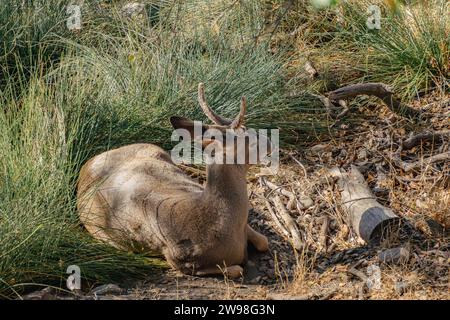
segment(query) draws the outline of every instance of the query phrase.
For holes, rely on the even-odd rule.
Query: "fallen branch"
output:
[[[326,253],[327,249],[327,240],[329,225],[330,220],[328,216],[323,216],[321,219],[323,220],[322,223],[319,236],[319,242],[321,246]]]
[[[402,149],[404,150],[408,150],[420,144],[421,142],[426,141],[440,140],[444,137],[450,137],[450,130],[442,130],[444,131],[430,132],[426,132],[415,135],[403,141],[402,145]]]
[[[429,165],[433,163],[448,161],[450,158],[450,151],[442,153],[410,163],[406,163],[398,158],[393,159],[396,164],[406,172],[409,172],[413,170],[421,168],[424,164]]]
[[[264,183],[272,190],[278,192],[283,195],[289,198],[289,200],[287,206],[288,210],[292,210],[294,208],[294,204],[297,200],[295,194],[282,187],[278,186],[271,182],[265,179],[263,179]]]
[[[289,232],[283,225],[280,221],[278,217],[274,211],[270,203],[267,199],[264,198],[264,201],[267,208],[270,214],[272,219],[282,236],[284,236],[287,241],[290,237],[290,233]]]
[[[395,113],[400,115],[409,117],[416,118],[420,116],[421,112],[403,104],[398,100],[394,97],[394,93],[390,87],[385,84],[381,83],[365,83],[363,84],[349,85],[331,92],[327,95],[331,102],[338,102],[339,100],[343,100],[355,97],[359,95],[364,95],[375,96],[381,99],[387,106],[391,111]]]
[[[350,109],[347,104],[344,100],[339,100],[338,102],[341,107],[343,108],[341,112],[334,118],[337,120],[338,120],[347,115],[350,110]]]
[[[293,210],[294,208],[295,203],[296,205],[298,210],[305,209],[311,206],[313,202],[311,198],[305,195],[301,195],[299,200],[295,194],[280,186],[278,186],[271,182],[265,179],[263,179],[263,181],[270,189],[279,193],[289,198],[289,200],[287,204],[287,209],[289,210]]]
[[[368,243],[373,242],[378,243],[383,239],[393,235],[394,226],[398,225],[399,219],[393,212],[393,211],[377,202],[375,197],[371,192],[363,176],[354,165],[349,172],[344,172],[337,168],[331,170],[331,176],[338,178],[338,184],[341,190],[341,195],[342,205],[348,213],[350,223],[353,228],[360,237]]]
[[[334,113],[333,110],[335,107],[331,101],[330,100],[330,99],[322,95],[319,95],[313,94],[313,96],[319,99],[322,103],[327,111],[327,114],[331,117],[333,117]]]
[[[348,273],[353,275],[357,277],[363,281],[364,282],[366,282],[368,278],[367,277],[363,272],[356,269],[356,268],[353,267],[346,271],[348,272]]]
[[[295,249],[299,250],[302,249],[302,243],[300,233],[295,222],[289,214],[283,203],[278,195],[275,195],[273,199],[275,206],[277,210],[284,222],[284,223],[289,231],[291,236],[293,245]]]
[[[332,127],[339,123],[338,122],[338,121],[349,113],[350,109],[347,104],[345,100],[333,101],[332,101],[327,97],[320,95],[313,94],[313,96],[319,99],[322,103],[327,111],[328,116],[335,120],[335,123],[331,125]],[[337,102],[342,109],[337,115],[335,111],[338,107],[333,104]]]

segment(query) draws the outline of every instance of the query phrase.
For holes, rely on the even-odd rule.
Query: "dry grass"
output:
[[[420,132],[425,129],[414,128],[407,122],[390,114],[387,110],[377,105],[377,111],[353,110],[362,117],[370,117],[371,121],[359,125],[343,124],[344,128],[339,135],[294,155],[286,153],[284,162],[279,173],[272,181],[298,195],[305,193],[314,198],[314,206],[306,210],[295,210],[291,211],[303,233],[310,254],[298,260],[294,267],[295,273],[288,286],[284,282],[281,287],[285,295],[315,298],[352,299],[448,299],[450,262],[448,224],[450,213],[449,179],[450,169],[448,161],[434,164],[424,163],[417,171],[405,172],[389,156],[409,134]],[[372,190],[376,190],[378,201],[391,208],[412,227],[394,243],[384,242],[381,247],[366,246],[363,240],[353,233],[347,220],[345,211],[340,207],[339,191],[324,173],[330,168],[336,166],[346,167],[353,163],[364,169],[366,178]],[[402,162],[415,161],[449,150],[449,137],[441,141],[427,142],[401,153]],[[423,97],[417,104],[426,105],[433,101],[434,116],[425,130],[440,130],[447,126],[446,120],[439,116],[447,112],[449,95]],[[395,247],[399,245],[411,246],[411,256],[407,263],[389,265],[379,262],[377,255],[384,248]],[[380,290],[369,290],[363,280],[350,274],[349,270],[354,268],[368,276],[367,268],[372,265],[380,267],[381,275]],[[321,244],[319,231],[323,215],[331,219],[326,248]]]

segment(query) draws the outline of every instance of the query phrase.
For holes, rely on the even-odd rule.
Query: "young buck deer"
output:
[[[266,237],[252,229],[247,223],[249,206],[246,181],[249,152],[255,152],[256,145],[246,138],[244,164],[208,164],[206,169],[207,177],[205,187],[189,179],[173,162],[169,154],[159,147],[151,144],[134,144],[105,152],[90,159],[81,169],[78,185],[77,204],[80,218],[88,231],[96,238],[123,250],[155,252],[163,254],[171,266],[185,273],[197,275],[218,275],[223,273],[232,278],[241,276],[247,259],[247,241],[251,242],[259,252],[268,250],[268,241]],[[203,84],[199,84],[198,96],[200,105],[207,116],[216,125],[202,125],[202,131],[212,128],[219,130],[225,135],[241,136],[257,135],[248,131],[242,126],[246,109],[246,99],[242,98],[240,112],[234,120],[224,118],[216,114],[205,101]],[[176,129],[187,129],[193,139],[201,138],[203,147],[213,143],[225,154],[236,146],[228,146],[218,140],[209,140],[202,137],[194,137],[194,122],[188,119],[179,117],[170,117],[171,124]]]

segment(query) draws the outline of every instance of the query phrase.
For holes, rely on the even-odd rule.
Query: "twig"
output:
[[[289,239],[290,235],[287,229],[283,226],[278,217],[274,211],[269,201],[265,198],[263,198],[263,199],[268,210],[271,216],[271,217],[282,236],[283,236],[287,239]]]
[[[300,233],[295,222],[289,214],[283,203],[278,195],[275,195],[273,199],[275,206],[277,210],[284,222],[291,235],[294,248],[298,250],[302,249],[302,243]]]
[[[321,219],[323,220],[322,223],[319,236],[319,242],[325,252],[327,251],[327,237],[328,233],[329,225],[330,220],[328,216],[323,216]]]
[[[294,155],[289,154],[290,158],[299,165],[302,169],[304,173],[305,177],[306,179],[307,177],[307,172],[305,166],[297,159],[293,156]]]
[[[295,194],[291,192],[280,186],[275,185],[275,184],[265,179],[263,179],[264,182],[271,190],[276,191],[285,196],[289,198],[289,200],[287,206],[288,210],[292,210],[294,208],[294,204],[297,200]]]

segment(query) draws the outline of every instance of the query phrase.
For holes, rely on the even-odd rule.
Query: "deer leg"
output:
[[[243,269],[241,266],[237,265],[221,268],[218,266],[202,269],[195,272],[195,275],[199,276],[214,275],[220,275],[222,274],[227,276],[232,279],[241,277],[243,274]]]
[[[251,242],[259,252],[264,252],[268,250],[268,241],[267,237],[256,231],[249,225],[247,223],[247,240]]]

